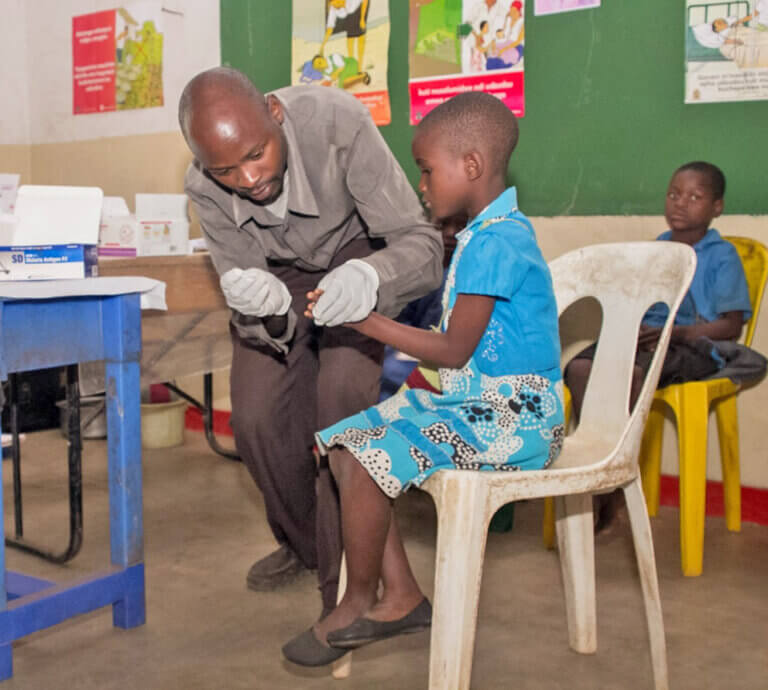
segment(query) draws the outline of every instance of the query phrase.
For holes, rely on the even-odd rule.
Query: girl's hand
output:
[[[313,310],[318,300],[324,291],[319,289],[315,289],[306,293],[308,303],[305,309],[304,314],[307,318],[313,318]]]

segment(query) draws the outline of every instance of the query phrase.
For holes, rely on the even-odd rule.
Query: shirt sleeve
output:
[[[469,242],[462,252],[456,274],[456,293],[484,295],[506,300],[511,299],[521,284],[528,269],[524,262],[513,260],[517,253],[510,245],[509,239],[505,237],[495,229],[483,230]],[[509,261],[499,259],[499,257],[511,257]]]
[[[736,250],[730,245],[726,245],[726,250],[715,272],[713,296],[715,313],[719,317],[726,313],[733,311],[742,311],[745,322],[751,317],[752,311],[748,288],[742,262]]]
[[[200,222],[201,229],[219,277],[234,267],[245,269],[254,267],[268,270],[263,251],[259,250],[252,238],[235,224],[234,220],[228,216],[210,196],[188,183],[185,187],[186,193],[194,203]],[[287,325],[283,333],[276,337],[269,336],[262,319],[232,310],[231,324],[240,337],[247,340],[264,343],[284,354],[290,349],[290,343],[294,336],[297,318],[293,310],[289,309],[287,313]]]
[[[363,259],[377,271],[380,281],[376,310],[388,316],[395,317],[407,303],[437,288],[441,284],[443,250],[441,234],[425,217],[420,203],[405,174],[370,117],[366,114],[350,147],[347,163],[346,182],[357,209],[365,224],[370,237],[384,239],[387,246]]]

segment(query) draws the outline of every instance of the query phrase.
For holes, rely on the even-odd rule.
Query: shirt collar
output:
[[[468,223],[467,228],[471,227],[481,223],[486,220],[509,215],[517,210],[517,199],[515,187],[511,187],[506,190],[487,206],[484,210]]]
[[[287,167],[290,171],[290,184],[288,190],[287,210],[303,216],[319,216],[319,210],[302,161],[299,144],[297,140],[296,133],[287,110],[284,105],[283,109],[284,117],[282,128],[286,138],[287,152]],[[283,224],[283,220],[268,212],[264,206],[243,198],[232,192],[234,218],[237,225],[241,226],[253,218],[259,225],[272,226]]]
[[[720,233],[714,228],[710,228],[704,236],[696,243],[692,246],[694,251],[698,252],[707,247],[720,241],[721,237]],[[671,240],[672,232],[669,230],[659,236],[659,240]]]

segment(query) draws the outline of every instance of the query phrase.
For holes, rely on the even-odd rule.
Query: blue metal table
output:
[[[56,583],[6,571],[4,543],[0,542],[0,618],[0,681],[12,676],[12,642],[24,636],[101,607],[112,605],[114,626],[130,629],[145,623],[145,603],[143,547],[139,367],[141,347],[140,295],[134,292],[126,294],[10,300],[0,298],[0,378],[5,379],[9,373],[66,365],[87,361],[105,360],[108,442],[111,565],[87,577],[64,583]],[[2,512],[2,494],[0,490],[0,516]]]

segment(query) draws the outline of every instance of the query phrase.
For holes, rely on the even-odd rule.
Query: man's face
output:
[[[287,143],[282,129],[283,115],[282,106],[276,98],[269,96],[265,107],[260,103],[245,99],[224,99],[196,117],[193,121],[190,133],[190,144],[196,156],[213,179],[245,198],[261,204],[268,204],[277,198],[282,191],[287,161]]]

